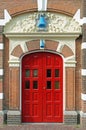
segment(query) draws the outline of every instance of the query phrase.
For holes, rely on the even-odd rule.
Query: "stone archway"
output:
[[[64,56],[64,60],[66,72],[65,80],[66,84],[67,92],[66,90],[67,99],[69,99],[69,98],[74,101],[75,100],[73,94],[70,98],[70,93],[74,94],[75,92],[74,78],[75,74],[76,59],[75,54],[75,40],[81,32],[81,28],[80,28],[79,24],[70,17],[69,16],[58,13],[59,14],[55,13],[46,12],[46,16],[49,17],[49,25],[46,32],[38,32],[37,29],[35,21],[38,15],[38,13],[34,13],[28,14],[28,13],[17,16],[14,18],[8,23],[6,25],[4,29],[4,33],[9,39],[9,82],[10,80],[9,88],[10,92],[9,93],[9,97],[11,97],[9,101],[10,102],[9,109],[16,110],[16,115],[21,115],[21,103],[20,105],[17,101],[17,95],[14,95],[14,89],[17,94],[20,86],[21,86],[18,79],[19,79],[20,69],[20,60],[22,56],[22,55],[27,54],[32,51],[35,52],[39,51],[43,52],[47,50],[49,51],[53,51]],[[75,106],[74,103],[69,102],[69,100],[66,102],[66,106],[68,110],[72,111]],[[39,41],[40,39],[44,39],[45,41],[45,48],[41,50],[40,48]],[[10,121],[10,114],[13,115],[14,115],[14,111],[10,113],[10,110],[8,113],[8,118]],[[69,87],[70,82],[72,82],[71,85],[71,87]],[[14,83],[11,81],[15,81],[15,85],[14,87]],[[69,79],[69,78],[70,74],[72,78]],[[71,114],[69,112],[70,116],[71,117],[72,117]],[[66,118],[70,119],[69,117]],[[14,117],[17,118],[17,116]],[[65,107],[64,110],[65,112]]]

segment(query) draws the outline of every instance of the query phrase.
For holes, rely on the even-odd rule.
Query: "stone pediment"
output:
[[[45,13],[48,19],[48,24],[47,28],[46,33],[79,33],[80,35],[81,31],[81,28],[78,22],[77,22],[71,17],[63,14],[57,13],[53,13],[47,12]],[[36,33],[38,32],[36,24],[36,20],[37,20],[38,13],[26,13],[28,14],[23,14],[15,17],[11,19],[9,23],[8,22],[4,28],[4,32],[5,34],[8,33]],[[46,31],[41,31],[44,32]]]

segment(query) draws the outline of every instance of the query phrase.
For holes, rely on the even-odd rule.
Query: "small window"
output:
[[[39,70],[35,69],[33,71],[33,77],[38,77],[38,71]]]
[[[47,85],[46,89],[51,89],[51,81],[47,81]]]
[[[60,82],[59,81],[55,81],[55,89],[59,89],[60,87]]]
[[[51,77],[51,69],[47,69],[47,77]]]
[[[33,81],[33,89],[38,89],[38,81]]]
[[[30,81],[25,81],[25,89],[30,89]]]
[[[59,69],[55,69],[55,77],[59,77]]]
[[[25,75],[26,77],[30,77],[30,70],[28,69],[25,70]]]

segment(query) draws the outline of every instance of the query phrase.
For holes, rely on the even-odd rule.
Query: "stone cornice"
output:
[[[21,37],[34,38],[62,38],[66,37],[67,39],[67,37],[71,38],[75,38],[79,36],[81,34],[77,32],[71,33],[73,32],[69,33],[43,33],[39,32],[41,33],[5,33],[6,36],[10,38],[13,37]]]

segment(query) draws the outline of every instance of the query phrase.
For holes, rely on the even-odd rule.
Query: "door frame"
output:
[[[47,52],[58,55],[62,58],[63,62],[63,120],[64,118],[65,104],[66,103],[65,92],[65,81],[66,83],[65,78],[65,64],[63,55],[61,55],[61,54],[54,51],[44,50],[45,51],[41,50],[37,51],[39,50],[35,51],[33,51],[26,53],[20,57],[20,110],[21,112],[22,113],[22,60],[24,56],[30,54],[28,55],[35,53],[33,54],[43,52],[47,53],[45,52]],[[21,114],[21,116],[23,115]],[[64,120],[63,121],[64,123]]]

